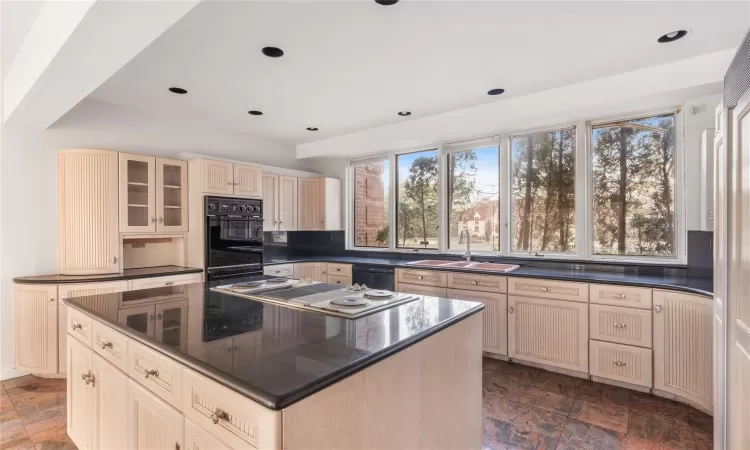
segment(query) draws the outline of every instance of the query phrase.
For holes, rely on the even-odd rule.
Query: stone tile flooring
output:
[[[712,418],[688,406],[650,395],[557,374],[525,366],[485,358],[483,368],[484,450],[540,449],[606,450],[613,449],[679,449],[702,450],[712,448]],[[66,435],[65,406],[65,381],[26,376],[2,382],[0,400],[0,449],[37,449],[52,450],[76,448]]]
[[[521,365],[485,358],[483,366],[483,450],[543,449],[571,450],[650,449],[678,449],[701,450],[712,448],[712,417],[683,404],[647,394],[549,372]]]

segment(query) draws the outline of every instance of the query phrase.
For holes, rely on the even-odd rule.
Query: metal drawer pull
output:
[[[107,347],[112,348],[113,346],[113,344],[111,342],[107,341],[103,342],[102,341],[100,345],[102,349],[109,348]]]
[[[78,323],[72,323],[72,330],[82,330],[82,324]]]
[[[229,414],[221,409],[217,408],[214,413],[211,414],[211,419],[214,424],[218,424],[219,420],[229,421],[230,419]]]
[[[422,276],[417,276],[417,279],[421,280],[425,277]]]
[[[513,313],[514,312],[514,308],[513,307],[509,307],[508,309],[509,313]]]
[[[86,380],[87,378],[91,376],[91,372],[89,371],[85,373],[82,373],[81,378],[82,380]]]
[[[151,370],[146,370],[144,373],[145,378],[147,379],[151,376],[159,377],[159,372],[158,370],[150,369]]]
[[[168,281],[170,282],[166,282],[165,285],[166,286],[170,286],[174,285],[174,282],[172,281]]]
[[[627,326],[627,324],[621,323],[615,323],[617,322],[613,323],[613,326],[617,328],[626,328]]]
[[[614,364],[620,367],[622,367],[626,366],[626,363],[621,361],[615,361]]]
[[[619,299],[625,299],[627,296],[625,294],[615,293],[613,296],[614,298]]]
[[[342,270],[340,268],[336,268],[336,271],[339,272]]]
[[[549,290],[549,288],[547,287],[542,287],[539,289],[543,292],[548,292]]]
[[[480,283],[477,281],[473,281],[474,286],[475,285],[478,285]]]
[[[655,305],[654,310],[656,311],[654,312],[660,313],[662,310],[662,306],[660,305]]]

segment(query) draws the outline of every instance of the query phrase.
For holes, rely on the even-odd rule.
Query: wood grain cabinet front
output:
[[[67,339],[67,360],[68,374],[66,382],[67,422],[67,433],[79,450],[94,449],[93,442],[94,429],[93,410],[94,392],[91,381],[93,366],[93,355],[92,350],[76,339]]]
[[[130,341],[128,347],[128,376],[176,408],[181,410],[182,369],[181,365],[175,361],[135,341]]]
[[[405,284],[418,285],[441,287],[447,287],[448,274],[445,272],[429,270],[401,269],[396,269],[396,280],[399,285],[403,283]]]
[[[630,286],[614,285],[590,284],[590,303],[607,305],[645,309],[651,309],[652,303],[652,290],[648,288]]]
[[[452,289],[448,288],[446,297],[454,299],[481,302],[485,307],[483,314],[483,351],[507,356],[508,352],[507,342],[508,330],[508,322],[507,295],[490,292],[484,292],[465,290]]]
[[[264,266],[264,275],[269,275],[279,277],[294,277],[294,264],[280,264],[278,265]]]
[[[648,348],[652,348],[652,314],[650,310],[599,305],[591,304],[590,309],[590,339],[605,341]]]
[[[347,276],[352,277],[352,268],[351,264],[331,263],[327,263],[327,269],[328,275],[339,276]]]
[[[589,289],[587,284],[583,283],[553,280],[548,280],[529,278],[520,278],[510,277],[508,280],[508,293],[514,295],[570,301],[581,302],[589,302]]]
[[[352,285],[352,277],[350,276],[345,276],[331,275],[329,274],[327,278],[327,283],[332,284],[334,284],[346,286]]]
[[[396,287],[396,291],[399,292],[409,294],[430,296],[441,297],[447,297],[447,290],[445,287],[435,286],[431,286],[412,284],[402,283],[398,283]]]
[[[507,293],[507,277],[487,275],[465,273],[447,273],[447,286],[451,289],[456,289],[478,291],[486,292],[503,293]]]
[[[652,377],[653,363],[652,350],[638,347],[590,340],[590,371],[591,375],[646,387],[652,387]]]
[[[123,409],[128,401],[129,383],[126,375],[95,352],[93,359],[91,385],[94,391],[91,415],[93,423],[93,449],[122,450],[127,449],[127,427],[128,419],[123,420]]]
[[[128,383],[127,422],[127,449],[132,450],[177,450],[182,448],[184,433],[184,420],[182,414],[131,379]]]
[[[262,184],[261,182],[262,170],[259,166],[240,164],[233,164],[234,178],[234,195],[244,197],[262,197]]]
[[[123,372],[127,372],[127,355],[128,339],[125,335],[98,321],[94,320],[93,327],[92,348],[99,356]]]
[[[194,422],[186,418],[185,421],[185,446],[186,450],[227,450],[231,448],[219,440],[213,435],[199,426]]]
[[[38,285],[14,284],[14,325],[13,329],[14,355],[14,364],[16,369],[37,374],[57,373],[59,353],[58,346],[58,312],[57,285]]]
[[[327,263],[299,263],[294,265],[294,277],[298,279],[304,279],[308,278],[314,281],[323,282],[327,282]]]

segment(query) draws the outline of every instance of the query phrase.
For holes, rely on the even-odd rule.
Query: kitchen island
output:
[[[65,325],[72,339],[68,339],[68,433],[79,448],[196,448],[322,449],[335,448],[432,449],[481,448],[481,400],[482,304],[427,296],[352,320],[211,291],[208,282],[190,285],[68,299],[69,314]],[[121,418],[127,408],[127,421]]]

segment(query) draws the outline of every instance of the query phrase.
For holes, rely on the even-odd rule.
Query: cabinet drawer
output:
[[[652,375],[653,369],[652,350],[625,345],[590,340],[590,371],[591,375],[652,388]]]
[[[510,277],[508,280],[508,293],[516,295],[531,296],[538,298],[543,298],[581,302],[588,302],[588,284],[583,283],[560,281]]]
[[[486,292],[507,293],[507,277],[486,275],[480,275],[464,273],[447,273],[447,287],[453,289],[472,290]]]
[[[66,326],[69,334],[75,337],[90,348],[92,344],[92,318],[89,316],[73,308],[67,308],[67,322]]]
[[[294,264],[282,264],[280,265],[276,265],[268,266],[264,267],[264,274],[266,275],[282,277],[294,277]]]
[[[444,287],[430,286],[407,284],[403,283],[399,283],[396,287],[396,291],[398,292],[410,294],[431,296],[442,297],[447,297],[447,289]]]
[[[281,449],[281,412],[268,409],[253,401],[236,393],[212,380],[186,369],[184,375],[182,397],[184,406],[183,415],[208,431],[210,435],[227,444],[229,448],[239,449],[251,447],[262,449]]]
[[[328,263],[327,268],[327,275],[343,276],[347,276],[351,277],[352,273],[352,265],[348,264]]]
[[[128,344],[128,373],[130,377],[179,410],[181,409],[182,369],[179,363],[137,342],[131,340]]]
[[[94,351],[100,355],[106,360],[116,367],[124,372],[127,372],[127,356],[128,338],[124,335],[108,326],[97,321],[93,321],[93,333],[92,344]]]
[[[591,339],[631,345],[648,348],[652,348],[652,315],[651,310],[598,305],[591,304],[590,309],[590,335]]]
[[[193,283],[197,283],[202,281],[202,276],[199,272],[195,274],[191,274],[167,276],[157,277],[143,278],[131,280],[130,289],[133,290],[154,288],[188,284]]]
[[[447,273],[436,271],[423,270],[401,269],[397,269],[397,282],[411,284],[428,286],[447,287]]]
[[[348,286],[352,284],[352,277],[350,276],[345,276],[331,275],[329,274],[327,278],[328,278],[327,282],[330,284],[336,284],[341,285]]]
[[[610,285],[590,284],[590,302],[593,303],[618,306],[626,306],[636,308],[651,309],[652,305],[652,290],[647,288]]]

